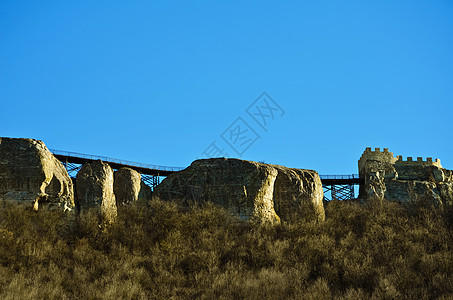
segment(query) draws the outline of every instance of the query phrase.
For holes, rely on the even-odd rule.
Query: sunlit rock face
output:
[[[124,167],[114,172],[114,192],[116,200],[117,207],[130,205],[133,204],[145,204],[152,199],[152,191],[151,187],[147,185],[143,182],[141,178],[141,174],[134,170],[130,168]]]
[[[50,209],[54,209],[71,210],[74,206],[74,199],[73,184],[66,170],[59,160],[55,158],[42,141],[22,138],[0,138],[0,200],[7,202],[21,204],[33,207],[36,211],[43,208]]]
[[[385,149],[381,152],[379,148],[374,151],[369,148],[367,148],[358,162],[359,171],[359,175],[363,182],[360,186],[359,197],[364,199],[375,198],[383,199],[386,189],[384,181],[385,178],[396,178],[396,172],[394,165],[396,158],[394,158],[393,153]]]
[[[312,170],[289,168],[276,165],[271,165],[278,170],[278,174],[275,183],[273,194],[274,207],[277,214],[282,220],[288,221],[292,221],[299,216],[301,212],[307,214],[312,214],[319,220],[324,220],[325,216],[324,212],[324,208],[322,200],[324,195],[321,181],[317,172]]]
[[[452,171],[442,168],[440,160],[428,158],[425,160],[420,157],[413,161],[410,156],[404,161],[401,156],[393,157],[393,153],[385,149],[382,152],[378,147],[374,151],[367,147],[359,162],[359,175],[363,179],[363,183],[360,188],[360,197],[363,199],[385,199],[405,203],[422,203],[441,208],[450,208],[453,204],[453,192],[452,188],[453,180]]]
[[[139,195],[141,187],[141,175],[136,171],[132,169],[124,167],[114,172],[114,193],[116,198],[116,202],[117,206],[124,205],[128,205],[134,203],[139,199]]]
[[[313,212],[319,220],[324,220],[323,195],[322,185],[318,175],[315,171],[286,168],[281,166],[260,163],[236,159],[218,158],[195,160],[189,167],[182,171],[170,175],[157,186],[154,191],[154,196],[164,200],[176,201],[184,205],[189,205],[208,201],[224,207],[241,218],[246,219],[258,220],[264,222],[278,223],[281,219],[285,221],[298,209],[302,208]]]
[[[94,208],[98,208],[101,215],[102,215],[103,219],[109,222],[114,220],[117,215],[117,209],[115,196],[113,187],[114,185],[114,174],[112,169],[108,164],[99,160],[89,163],[85,163],[77,174],[76,178],[77,200],[78,205],[81,211]]]

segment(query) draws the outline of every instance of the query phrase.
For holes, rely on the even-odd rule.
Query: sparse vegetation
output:
[[[296,223],[271,226],[241,222],[221,208],[212,205],[184,210],[172,203],[153,201],[146,207],[121,207],[116,223],[107,228],[100,227],[98,218],[94,212],[75,217],[69,225],[67,215],[57,211],[34,212],[12,207],[0,210],[0,299],[118,299],[167,298],[240,299],[324,299],[328,298],[347,299],[373,298],[396,299],[452,298],[453,294],[453,245],[451,228],[439,212],[417,207],[409,210],[396,203],[362,205],[350,202],[331,202],[326,205],[326,222],[319,223],[303,217]]]

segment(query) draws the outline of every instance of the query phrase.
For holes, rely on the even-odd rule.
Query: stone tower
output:
[[[409,156],[406,161],[400,156],[394,157],[392,152],[389,152],[386,147],[382,153],[378,147],[373,152],[370,147],[366,149],[358,162],[359,171],[359,175],[362,180],[359,192],[359,198],[366,199],[375,198],[401,202],[414,202],[422,201],[439,206],[450,207],[453,202],[453,176],[452,171],[443,169],[439,159],[434,160],[429,157],[425,160],[419,156],[416,161]]]
[[[363,181],[365,183],[360,185],[359,194],[359,198],[367,198],[372,195],[376,193],[383,196],[384,190],[378,189],[373,190],[369,190],[372,182],[379,184],[379,181],[384,178],[391,178],[395,177],[396,173],[394,165],[397,160],[393,155],[393,153],[388,151],[388,148],[384,148],[383,152],[380,151],[380,148],[375,148],[374,152],[369,146],[364,152],[358,162],[359,176]]]

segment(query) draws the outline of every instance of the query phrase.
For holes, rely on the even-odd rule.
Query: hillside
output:
[[[63,299],[174,298],[285,299],[315,299],[406,298],[410,299],[449,298],[453,296],[453,243],[451,225],[438,211],[385,201],[380,205],[371,203],[364,205],[352,202],[331,202],[326,204],[326,221],[319,223],[306,216],[300,215],[299,221],[291,224],[267,225],[241,221],[222,208],[209,204],[196,208],[185,209],[172,203],[153,200],[149,205],[122,207],[118,212],[118,220],[109,227],[100,228],[97,214],[88,212],[75,217],[68,226],[68,215],[58,210],[37,212],[13,206],[0,210],[0,299],[51,298]]]

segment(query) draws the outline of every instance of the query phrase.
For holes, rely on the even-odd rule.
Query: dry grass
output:
[[[95,213],[85,213],[68,225],[68,216],[58,212],[35,212],[11,207],[0,212],[0,299],[193,299],[292,299],[356,299],[367,298],[390,299],[401,298],[416,299],[453,297],[453,255],[452,230],[440,213],[421,208],[409,210],[393,203],[385,203],[381,206],[336,202],[327,203],[326,222],[320,224],[303,216],[297,223],[269,226],[241,222],[222,209],[211,205],[184,211],[174,204],[154,201],[147,207],[124,207],[119,213],[118,222],[107,228],[101,228]]]

